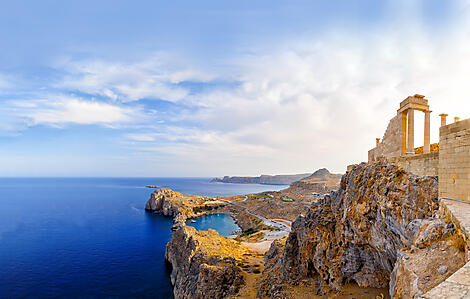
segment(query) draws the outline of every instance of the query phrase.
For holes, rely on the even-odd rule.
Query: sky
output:
[[[304,173],[325,167],[334,172],[345,172],[347,165],[367,160],[367,151],[375,146],[375,138],[383,136],[389,120],[396,114],[400,101],[416,93],[425,95],[431,106],[431,142],[438,142],[439,113],[470,118],[470,8],[468,0],[355,0],[319,0],[157,1],[88,0],[52,1],[2,0],[0,4],[0,176],[99,176],[210,177],[214,176]],[[416,112],[416,146],[422,145],[424,116]]]

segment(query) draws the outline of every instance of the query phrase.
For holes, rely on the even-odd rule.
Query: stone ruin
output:
[[[423,95],[415,94],[402,101],[395,117],[391,119],[382,140],[376,137],[376,147],[368,151],[368,163],[384,159],[406,170],[421,176],[439,176],[439,196],[450,197],[470,203],[470,119],[460,120],[459,116],[454,118],[454,123],[450,124],[446,123],[447,114],[443,113],[439,114],[441,122],[439,143],[430,144],[430,131],[431,111],[427,100]],[[420,111],[424,113],[424,146],[420,148],[414,148],[414,111]]]

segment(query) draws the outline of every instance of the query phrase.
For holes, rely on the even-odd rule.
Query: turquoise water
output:
[[[157,185],[170,188],[183,193],[207,196],[235,195],[268,190],[279,190],[285,186],[211,184],[208,179],[172,178],[0,178],[0,298],[95,298],[99,297],[134,298],[172,298],[172,290],[164,259],[165,246],[171,237],[172,220],[143,210],[152,190],[145,185]],[[231,232],[233,225],[226,216],[215,216],[199,220],[201,227],[217,228],[224,234]]]
[[[194,227],[198,230],[202,230],[213,229],[217,230],[221,235],[227,237],[231,235],[235,232],[240,230],[240,229],[231,216],[224,214],[212,214],[214,215],[209,215],[196,218],[192,221],[188,221],[187,224]]]

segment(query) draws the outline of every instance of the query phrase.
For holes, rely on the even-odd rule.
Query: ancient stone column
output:
[[[424,132],[424,143],[423,152],[424,154],[429,153],[430,153],[430,115],[431,111],[424,111],[425,115]]]
[[[414,110],[412,109],[408,109],[408,125],[407,144],[407,154],[414,154]]]
[[[446,126],[446,117],[449,115],[444,113],[439,115],[441,118],[441,127]]]
[[[460,117],[454,117],[454,122],[456,122],[460,121]]]
[[[376,138],[376,147],[379,146],[380,140],[380,138]]]
[[[406,154],[407,140],[407,111],[402,111],[404,112],[401,112],[402,119],[401,124],[401,155],[405,155]]]

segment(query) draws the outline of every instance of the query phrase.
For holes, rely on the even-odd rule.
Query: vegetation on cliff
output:
[[[155,190],[146,206],[147,210],[173,217],[176,223],[174,235],[167,247],[166,259],[172,266],[172,281],[176,298],[201,298],[250,297],[277,298],[311,297],[313,292],[318,295],[339,296],[350,294],[361,297],[365,291],[371,299],[377,294],[390,292],[395,298],[412,298],[425,292],[442,281],[463,264],[467,249],[459,233],[447,218],[439,212],[437,178],[416,176],[395,166],[378,163],[357,165],[342,177],[338,189],[325,197],[312,196],[311,188],[317,188],[317,181],[325,182],[324,178],[308,178],[312,181],[277,192],[266,192],[253,196],[243,196],[208,198],[186,195],[167,189]],[[185,219],[208,213],[230,213],[244,231],[234,240],[222,237],[214,231],[198,231],[184,224]],[[244,245],[267,242],[265,236],[271,232],[265,224],[267,217],[288,219],[301,213],[292,224],[292,230],[288,237],[282,239],[285,233],[277,236],[262,260],[259,253]],[[296,199],[292,202],[282,202],[282,196],[291,196]],[[420,263],[424,259],[428,260],[426,264]]]
[[[235,241],[221,236],[215,230],[199,231],[189,226],[181,225],[173,234],[172,238],[167,245],[165,257],[171,265],[171,279],[174,289],[175,298],[225,298],[237,295],[250,279],[250,273],[259,273],[262,255]]]

